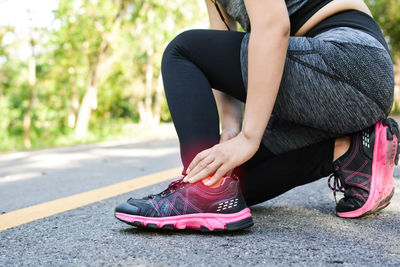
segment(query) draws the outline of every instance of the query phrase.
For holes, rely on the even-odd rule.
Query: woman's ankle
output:
[[[350,147],[350,138],[346,136],[345,137],[341,137],[336,139],[335,141],[335,145],[333,158],[333,162],[334,162],[340,157],[346,153]]]

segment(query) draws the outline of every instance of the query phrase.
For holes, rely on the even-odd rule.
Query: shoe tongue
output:
[[[170,183],[166,189],[161,192],[157,194],[149,195],[148,198],[151,198],[156,195],[161,196],[161,194],[166,193],[168,194],[169,193],[172,191],[174,191],[184,185],[183,180],[184,177],[183,177]]]

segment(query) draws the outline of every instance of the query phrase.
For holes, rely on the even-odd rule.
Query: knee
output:
[[[193,39],[193,36],[200,30],[191,29],[193,30],[187,30],[179,34],[173,39],[172,39],[166,47],[163,53],[161,65],[161,70],[164,74],[164,72],[168,67],[174,59],[181,58],[186,58],[190,55],[189,50],[190,52],[190,44]]]

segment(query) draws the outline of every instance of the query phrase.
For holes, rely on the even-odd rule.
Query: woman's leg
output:
[[[251,159],[234,170],[240,174],[244,197],[238,189],[238,180],[227,177],[218,188],[208,188],[203,183],[187,184],[177,180],[161,193],[140,199],[131,199],[115,208],[115,216],[121,220],[137,226],[145,226],[151,228],[181,229],[193,228],[205,231],[243,229],[253,225],[250,211],[246,207],[245,199],[251,205],[267,200],[294,187],[317,179],[331,173],[334,144],[333,139],[317,144],[318,138],[330,139],[320,133],[344,134],[347,130],[353,130],[387,112],[387,97],[373,97],[363,90],[370,87],[355,87],[358,76],[352,77],[352,72],[343,65],[351,63],[358,51],[348,47],[342,42],[332,55],[348,57],[339,58],[336,75],[343,69],[350,72],[338,76],[326,75],[332,66],[324,65],[324,57],[303,49],[308,42],[311,47],[335,49],[335,44],[322,46],[325,42],[318,43],[317,39],[292,38],[289,46],[288,59],[296,62],[304,60],[311,56],[313,65],[328,69],[322,70],[300,62],[301,68],[286,65],[274,113],[299,127],[292,128],[292,137],[301,148],[275,157],[269,147],[262,144],[256,154]],[[163,56],[162,67],[165,90],[173,121],[179,137],[184,174],[189,163],[197,153],[218,143],[219,137],[219,123],[217,109],[211,87],[220,90],[244,102],[246,97],[245,84],[240,73],[243,69],[240,52],[244,33],[209,30],[192,30],[180,34],[168,45]],[[369,131],[363,132],[363,150],[375,152],[371,142],[374,138],[384,145],[376,150],[383,151],[387,143],[395,151],[397,140],[386,125],[377,128],[375,136]],[[347,173],[349,164],[360,163],[353,160],[360,149],[358,133],[356,145],[351,147],[349,155],[349,163],[342,166],[342,171]],[[364,175],[362,168],[373,165],[367,158],[355,172],[350,171],[349,179]],[[349,95],[356,105],[341,110],[339,101],[345,101]],[[307,147],[298,137],[306,132],[315,144]],[[288,149],[287,142],[278,135],[277,142],[280,149]],[[385,198],[383,203],[378,199],[374,199],[379,208],[386,206],[390,198]],[[362,214],[371,210],[369,199],[363,207],[368,206]],[[367,182],[374,182],[373,178],[363,180],[361,186],[365,187]],[[361,108],[361,114],[368,116],[357,123]],[[289,49],[297,46],[302,50],[294,53]],[[371,104],[363,110],[358,103]],[[327,77],[337,81],[337,89],[332,83]],[[354,66],[361,67],[365,62],[361,60]],[[327,111],[320,106],[327,103]],[[267,134],[267,138],[274,138],[272,134]],[[379,194],[381,186],[374,190]],[[390,157],[399,156],[389,152]],[[355,216],[346,213],[345,217]],[[382,88],[383,93],[389,88]],[[352,183],[352,190],[357,187]],[[386,142],[391,138],[394,142]],[[344,202],[350,199],[348,195]],[[374,180],[380,181],[379,177]]]
[[[193,158],[201,151],[211,147],[219,142],[219,118],[216,103],[212,92],[212,88],[220,90],[244,102],[246,97],[246,93],[241,75],[240,54],[240,46],[244,33],[215,30],[189,30],[178,35],[169,44],[165,50],[162,61],[162,73],[167,101],[174,124],[179,138],[182,162],[184,167],[183,174]]]
[[[358,131],[387,116],[390,109],[393,94],[390,57],[377,41],[368,35],[352,29],[335,29],[316,38],[295,37],[290,40],[287,60],[278,97],[274,111],[275,120],[272,124],[272,131],[266,131],[267,149],[260,148],[258,153],[265,160],[258,166],[249,167],[251,159],[242,170],[242,181],[249,203],[256,203],[273,197],[298,185],[311,181],[330,173],[333,150],[333,139],[346,133]],[[241,55],[242,62],[238,62],[237,58],[241,47],[246,43],[242,33],[206,30],[186,31],[175,38],[166,49],[163,60],[163,72],[165,89],[172,116],[180,141],[184,172],[193,157],[199,152],[217,143],[219,138],[218,115],[211,88],[219,89],[244,102],[245,98],[246,74],[244,83],[239,73],[243,68],[243,54]],[[295,164],[300,161],[298,155],[303,155],[302,159],[306,159],[305,166],[310,166],[309,172],[301,173],[293,167],[292,172],[286,173],[283,168],[277,166]],[[271,149],[280,152],[298,147],[303,147],[331,138],[324,146],[315,145],[269,160],[272,156]],[[272,180],[278,182],[276,187],[269,192],[251,193]],[[329,158],[321,167],[320,176],[313,175],[312,163]],[[273,175],[280,174],[278,179],[262,179],[260,174],[268,172]],[[325,157],[317,157],[313,162],[312,156],[322,152]],[[376,80],[371,72],[380,74]],[[368,65],[374,60],[375,69]],[[307,149],[316,150],[306,154]],[[376,93],[378,84],[380,92]]]
[[[345,195],[336,205],[337,216],[355,218],[382,209],[389,204],[394,192],[393,170],[399,154],[399,128],[394,120],[386,119],[392,107],[394,88],[393,65],[390,55],[382,44],[368,34],[352,28],[341,27],[329,30],[312,38],[300,37],[291,37],[285,67],[278,95],[273,112],[276,119],[264,134],[263,142],[273,153],[278,154],[320,141],[329,137],[333,138],[349,134],[349,150],[334,161],[334,182],[329,186],[334,192],[341,191]],[[242,66],[247,65],[246,53],[241,53]],[[250,33],[243,38],[242,45],[245,49]],[[243,76],[246,82],[245,70]]]
[[[241,41],[245,33],[210,30],[190,30],[178,35],[168,46],[165,51],[162,63],[162,67],[165,90],[173,121],[179,137],[182,161],[184,166],[183,175],[187,166],[196,154],[218,143],[219,137],[219,124],[216,104],[211,89],[213,88],[223,91],[244,102],[246,97],[246,93],[241,74],[241,67],[239,58]],[[332,170],[332,160],[334,145],[334,140],[330,139],[320,143],[289,152],[276,157],[262,143],[256,154],[247,162],[235,169],[241,181],[242,189],[248,204],[252,205],[274,197],[296,186],[307,183],[328,175]]]
[[[334,148],[334,139],[330,139],[305,147],[277,155],[273,157],[266,158],[265,155],[269,153],[267,148],[263,144],[253,158],[235,169],[235,173],[240,178],[242,191],[245,199],[248,206],[257,204],[266,201],[294,188],[317,180],[332,173],[333,169],[332,160]]]
[[[291,37],[289,43],[286,62],[281,84],[273,112],[272,127],[264,133],[263,143],[274,153],[278,154],[321,141],[329,138],[333,138],[365,129],[382,119],[386,118],[390,111],[393,101],[393,89],[394,85],[393,66],[390,56],[381,43],[368,34],[356,29],[344,27],[329,30],[312,38],[304,37]],[[247,50],[250,32],[243,38],[241,59],[244,83],[247,86]]]

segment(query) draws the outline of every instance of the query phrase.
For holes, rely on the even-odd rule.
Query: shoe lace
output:
[[[167,188],[163,191],[157,194],[152,194],[147,197],[149,198],[153,198],[158,195],[162,197],[167,196],[165,195],[170,194],[177,190],[177,189],[181,187],[187,183],[183,182],[184,177],[181,178],[176,180],[170,183]]]
[[[341,192],[344,193],[345,191],[344,185],[342,183],[339,177],[333,173],[333,174],[330,175],[328,179],[328,184],[329,188],[333,191],[333,193],[335,200],[335,201],[337,205],[337,201],[336,194],[337,192]]]

